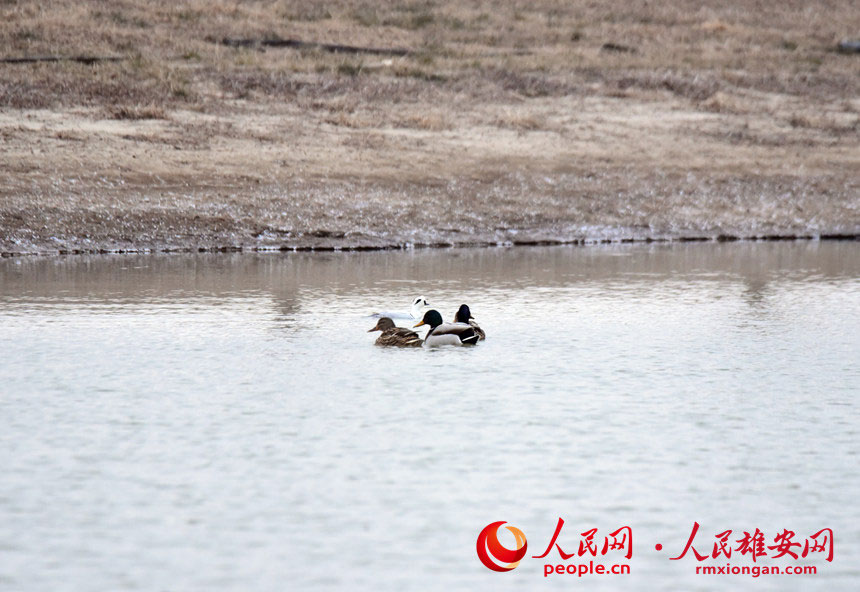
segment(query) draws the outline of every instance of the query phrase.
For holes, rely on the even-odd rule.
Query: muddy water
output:
[[[404,253],[23,258],[0,260],[0,586],[9,590],[236,590],[335,589],[383,590],[568,588],[579,585],[602,589],[848,589],[860,576],[857,454],[860,339],[860,244],[805,242],[421,251]],[[530,558],[506,575],[482,567],[475,554],[476,534],[488,523],[504,519],[527,533],[530,556],[543,553],[560,515],[567,523],[559,541],[570,553],[585,529],[599,528],[598,538],[625,524],[634,530],[631,576],[542,579],[544,561]],[[695,576],[696,559],[668,560],[682,550],[695,520],[702,524],[695,547],[708,553],[716,533],[760,529],[770,538],[788,527],[802,538],[828,526],[837,534],[834,562],[815,559],[816,576]],[[420,293],[449,317],[461,302],[468,302],[489,339],[473,349],[394,351],[375,348],[367,314],[381,308],[403,308]],[[758,558],[757,565],[798,564]]]

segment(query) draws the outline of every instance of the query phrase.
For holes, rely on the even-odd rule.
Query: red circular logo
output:
[[[516,549],[509,549],[503,546],[498,539],[498,529],[507,522],[499,521],[487,525],[480,533],[477,539],[477,554],[482,563],[489,569],[499,572],[510,571],[517,567],[525,555],[527,548],[527,542],[524,533],[518,528],[511,526],[506,527],[514,536],[517,545]]]

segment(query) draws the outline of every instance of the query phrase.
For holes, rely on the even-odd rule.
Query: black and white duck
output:
[[[421,296],[418,296],[413,299],[411,307],[409,312],[395,312],[391,311],[381,312],[373,312],[370,316],[374,318],[379,318],[388,317],[392,319],[399,319],[414,320],[421,319],[426,311],[430,309],[430,306],[425,297]]]

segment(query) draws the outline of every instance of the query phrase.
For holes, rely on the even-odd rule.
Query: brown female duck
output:
[[[396,327],[393,320],[388,317],[381,317],[375,326],[367,332],[381,331],[382,332],[375,342],[376,345],[383,346],[408,347],[421,347],[423,342],[417,333],[407,328]]]

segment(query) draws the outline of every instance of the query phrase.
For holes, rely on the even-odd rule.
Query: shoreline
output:
[[[82,255],[147,255],[239,253],[257,254],[276,253],[309,253],[405,251],[440,249],[475,249],[574,246],[588,247],[593,246],[633,244],[661,244],[666,245],[696,243],[725,243],[730,242],[753,243],[780,242],[843,242],[860,241],[860,233],[812,234],[782,234],[746,236],[720,235],[715,237],[695,236],[627,238],[575,239],[493,242],[486,241],[446,243],[441,242],[404,244],[328,246],[324,245],[238,246],[145,248],[141,249],[60,249],[52,251],[0,251],[0,258],[33,257],[60,257]]]

